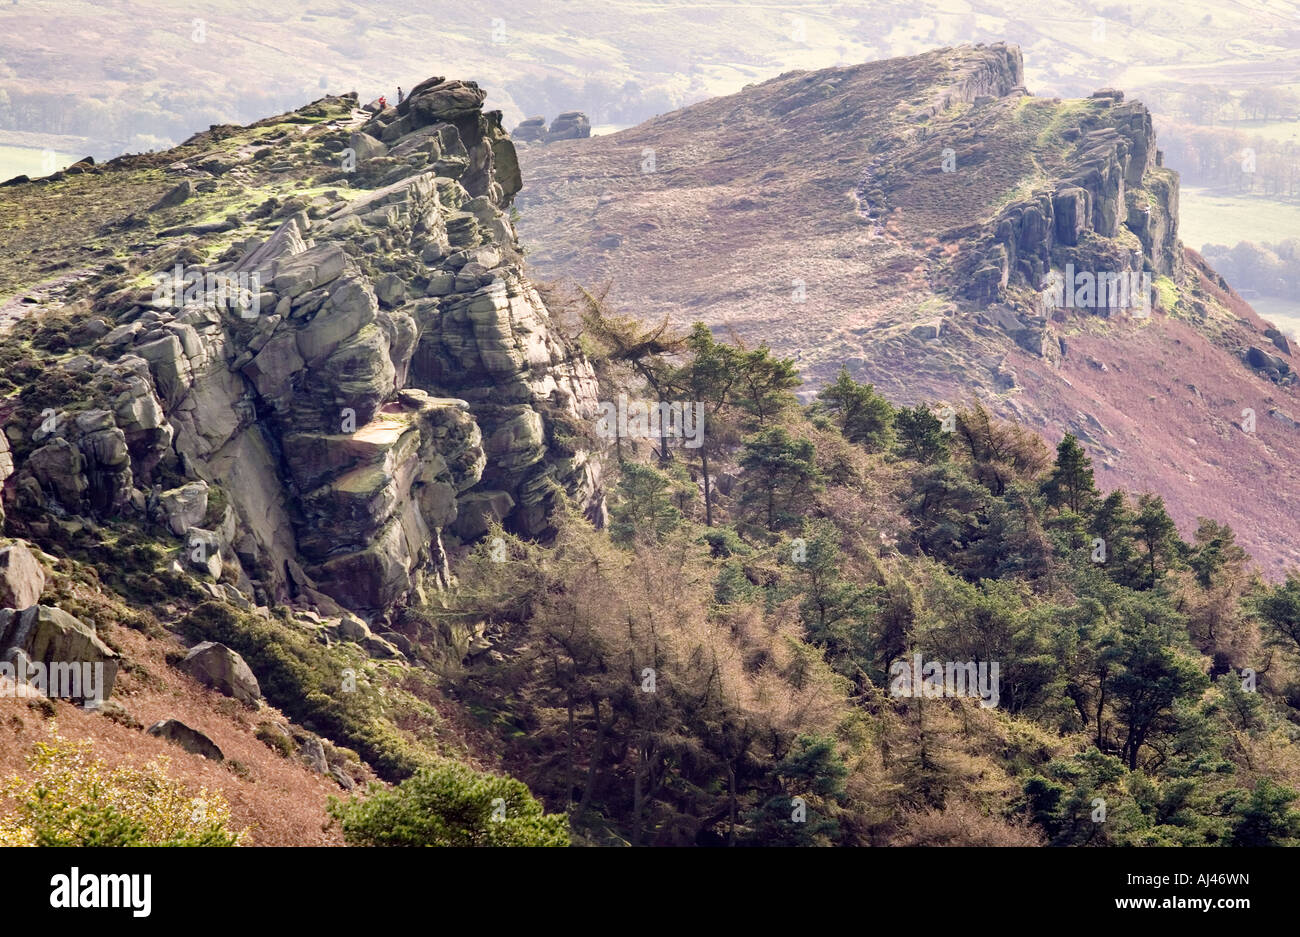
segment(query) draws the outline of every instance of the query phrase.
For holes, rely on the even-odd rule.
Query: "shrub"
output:
[[[344,804],[331,798],[329,812],[341,823],[345,837],[352,846],[569,846],[569,830],[567,814],[544,814],[542,806],[519,780],[481,773],[456,762],[446,761],[423,768],[392,791],[373,788],[366,799],[353,798]]]
[[[163,755],[140,768],[125,766],[112,769],[92,755],[89,741],[73,743],[53,733],[49,741],[37,743],[28,759],[32,778],[13,777],[0,789],[15,805],[14,811],[0,818],[0,845],[69,846],[238,846],[246,839],[246,831],[232,832],[230,807],[222,794],[202,788],[192,795],[182,783],[167,776],[169,760]]]

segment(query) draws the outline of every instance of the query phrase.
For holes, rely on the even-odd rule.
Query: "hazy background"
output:
[[[1300,168],[1300,4],[1286,0],[1155,0],[1141,4],[1005,0],[930,0],[784,3],[593,0],[476,3],[417,0],[360,3],[346,0],[99,0],[0,0],[0,177],[45,174],[88,154],[100,159],[172,145],[216,122],[244,123],[298,106],[326,93],[357,91],[365,101],[436,74],[477,80],[511,128],[525,117],[582,109],[600,132],[610,132],[703,98],[725,94],[793,69],[817,69],[912,53],[942,45],[1005,40],[1022,46],[1029,89],[1034,95],[1081,96],[1106,86],[1121,88],[1153,109],[1166,163],[1183,175],[1181,236],[1199,250],[1264,313],[1288,331],[1300,327],[1300,241]]]

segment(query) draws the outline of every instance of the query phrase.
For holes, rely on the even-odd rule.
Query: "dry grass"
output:
[[[323,829],[329,821],[325,811],[328,796],[344,794],[338,784],[317,774],[293,758],[286,758],[253,736],[258,724],[269,721],[288,722],[272,706],[255,711],[200,685],[165,663],[164,654],[181,646],[172,639],[154,640],[118,627],[110,632],[113,640],[131,661],[131,671],[121,673],[112,697],[146,726],[165,718],[175,718],[211,737],[227,758],[222,765],[188,753],[175,745],[61,701],[51,701],[59,734],[73,740],[90,739],[95,753],[111,766],[122,764],[140,765],[159,755],[171,756],[171,775],[193,786],[220,790],[232,806],[233,827],[250,829],[249,845],[278,846],[342,845],[338,829]],[[35,742],[46,738],[51,720],[23,699],[0,698],[0,777],[26,773],[25,757]]]

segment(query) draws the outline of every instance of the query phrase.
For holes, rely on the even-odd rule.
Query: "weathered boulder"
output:
[[[399,114],[412,116],[412,129],[443,121],[452,122],[477,115],[486,96],[485,92],[473,81],[431,79],[417,85],[398,109]]]
[[[167,334],[162,337],[136,346],[133,352],[148,362],[160,397],[169,405],[175,406],[190,388],[193,378],[191,363],[185,353],[180,339],[175,334]]]
[[[278,295],[292,298],[332,282],[343,274],[347,265],[347,256],[339,245],[326,242],[279,261],[275,265],[272,286]]]
[[[1285,375],[1290,369],[1289,364],[1279,357],[1266,352],[1256,346],[1251,346],[1246,353],[1246,361],[1251,367],[1262,370],[1273,370]]]
[[[374,157],[383,156],[387,153],[388,147],[382,142],[363,132],[353,132],[349,139],[349,147],[353,150],[358,163]]]
[[[174,535],[182,536],[190,529],[197,526],[203,519],[207,511],[208,495],[208,484],[202,480],[160,493],[158,501],[158,511],[160,516],[167,524]]]
[[[338,622],[337,633],[341,639],[358,643],[362,643],[371,636],[370,628],[362,620],[345,616]]]
[[[314,771],[321,774],[328,774],[329,766],[323,744],[320,739],[313,736],[302,742],[299,747],[299,755],[303,762]]]
[[[186,751],[219,762],[224,761],[224,755],[219,747],[204,734],[173,718],[158,721],[147,729],[147,733],[173,742]]]
[[[1291,354],[1291,349],[1289,341],[1283,333],[1273,327],[1265,330],[1265,336],[1269,338],[1278,349],[1289,355]]]
[[[547,129],[545,117],[535,116],[522,121],[510,134],[516,141],[525,142],[537,141],[545,138]]]
[[[338,282],[319,311],[308,324],[294,334],[298,354],[308,367],[314,367],[334,352],[342,342],[353,336],[375,319],[378,309],[376,298],[367,281],[358,277],[348,277]]]
[[[100,699],[105,699],[111,694],[118,667],[118,655],[99,638],[92,627],[57,607],[38,605],[18,611],[11,609],[0,610],[0,653],[16,649],[31,661],[49,665],[102,664],[103,683],[94,694]]]
[[[40,563],[21,540],[0,546],[0,605],[14,609],[27,609],[36,604],[44,588],[45,574]]]
[[[84,494],[89,484],[84,474],[85,461],[80,451],[65,439],[58,438],[32,452],[24,465],[24,469],[34,477],[46,495],[54,497],[65,509],[75,512],[80,509]]]
[[[551,124],[546,136],[547,142],[559,140],[586,138],[590,136],[591,128],[590,121],[584,113],[576,111],[571,111],[559,114]]]
[[[207,641],[190,648],[180,667],[201,683],[242,702],[253,703],[262,697],[258,682],[248,665],[240,655],[223,644]]]
[[[187,532],[186,545],[186,560],[191,568],[215,580],[220,579],[223,569],[220,539],[215,532],[192,526]]]

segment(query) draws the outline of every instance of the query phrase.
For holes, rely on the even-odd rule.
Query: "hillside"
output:
[[[1300,846],[1300,574],[1273,586],[1252,572],[1241,508],[1218,497],[1192,532],[1180,534],[1150,482],[1107,493],[1099,429],[1082,416],[1053,452],[1034,429],[1032,407],[1075,406],[1074,366],[1113,407],[1100,420],[1153,420],[1121,380],[1135,373],[1172,381],[1165,358],[1185,360],[1203,398],[1240,392],[1228,351],[1262,327],[1176,235],[1176,177],[1158,164],[1145,111],[1113,94],[1067,105],[1025,97],[1016,50],[1001,46],[951,50],[760,85],[757,103],[711,102],[623,134],[520,151],[474,81],[428,77],[397,107],[335,94],[247,126],[217,125],[170,150],[95,162],[0,187],[0,504],[0,845],[765,846]],[[1153,310],[1035,315],[1035,279],[1061,258],[1155,273]],[[589,291],[539,278],[567,253],[593,256]],[[1289,365],[1246,352],[1275,396],[1293,393]],[[608,297],[648,288],[658,252],[661,294],[628,310]],[[940,131],[958,157],[956,172],[930,171]],[[794,141],[817,141],[818,160],[785,156]],[[1279,431],[1260,409],[1260,451]],[[677,143],[642,153],[665,125]],[[548,239],[519,238],[550,214]],[[977,396],[1026,418],[999,420]],[[598,275],[626,277],[602,299]]]
[[[1178,175],[1162,162],[1147,108],[1108,90],[1076,102],[1028,95],[1019,49],[994,43],[816,72],[795,72],[601,138],[520,146],[527,186],[517,200],[528,258],[542,278],[612,285],[609,301],[648,319],[700,320],[790,356],[816,386],[845,364],[894,400],[958,404],[976,395],[1003,416],[1017,418],[1054,441],[1069,431],[1089,446],[1104,486],[1159,492],[1184,531],[1209,514],[1228,521],[1271,577],[1300,557],[1295,524],[1300,409],[1290,348],[1215,273],[1178,243]],[[1149,273],[1151,305],[1045,309],[1042,284],[1068,267],[1074,271]],[[1255,411],[1255,431],[1241,430],[1246,408]]]

